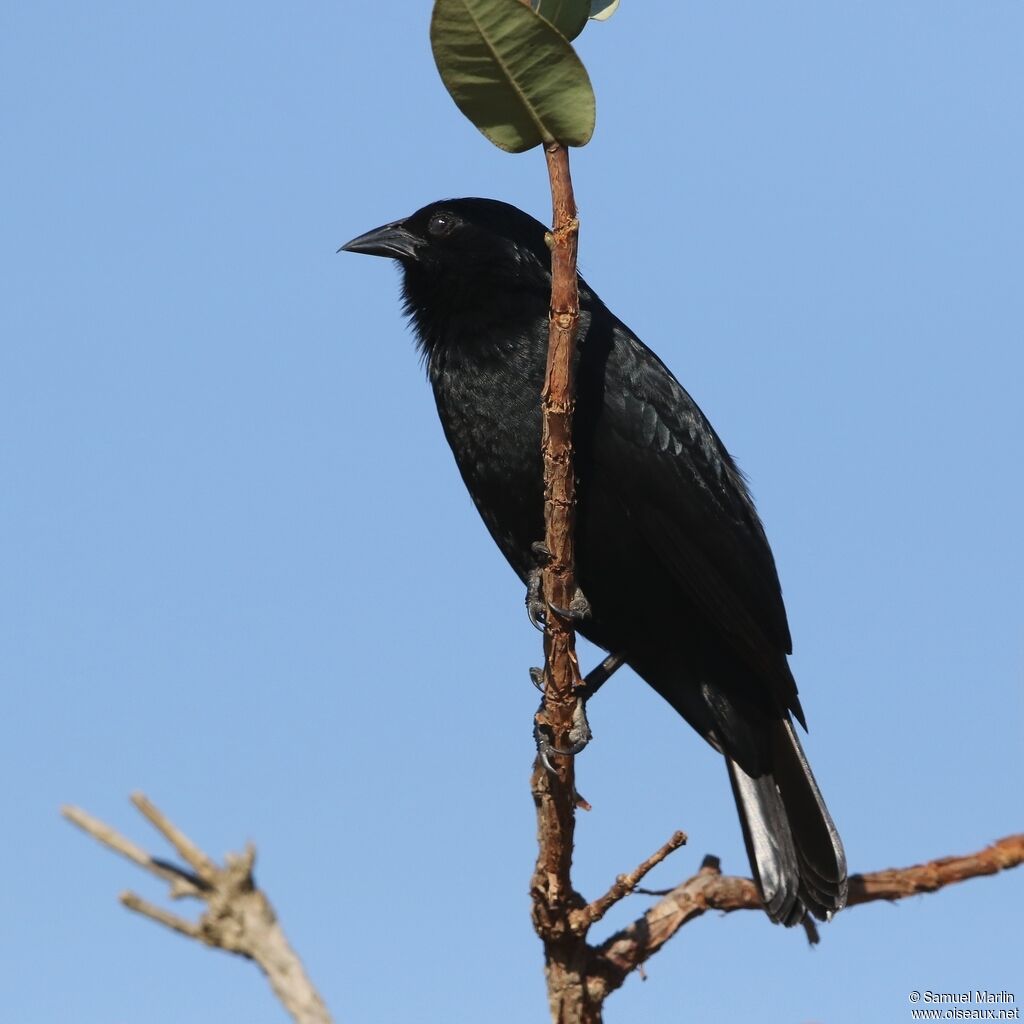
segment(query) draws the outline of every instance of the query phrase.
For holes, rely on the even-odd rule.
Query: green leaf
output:
[[[594,20],[604,21],[611,17],[618,8],[620,0],[590,0],[590,12],[589,17]]]
[[[497,146],[512,152],[522,152],[542,143],[555,142],[572,146],[584,146],[592,136],[595,120],[595,99],[587,72],[567,39],[528,6],[516,0],[435,0],[430,32],[433,53],[441,78],[460,111]]]
[[[591,13],[591,0],[531,0],[531,8],[549,22],[568,40],[576,38],[582,31]]]

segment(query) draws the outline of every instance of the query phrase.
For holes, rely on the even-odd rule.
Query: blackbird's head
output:
[[[550,252],[545,240],[546,228],[537,220],[512,205],[490,199],[466,198],[444,200],[429,204],[408,217],[366,232],[342,246],[340,250],[397,259],[403,270],[405,307],[414,322],[421,342],[428,351],[465,319],[472,318],[479,326],[521,315],[546,315],[550,285]]]
[[[491,199],[464,198],[438,201],[425,206],[408,217],[371,230],[343,245],[340,250],[389,257],[398,260],[407,271],[428,273],[441,278],[466,276],[482,271],[516,276],[524,267],[541,269],[546,273],[550,265],[550,254],[545,241],[546,228],[539,221],[510,204]]]

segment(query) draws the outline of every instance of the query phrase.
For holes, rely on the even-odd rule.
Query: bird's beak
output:
[[[340,247],[338,252],[344,251],[388,257],[403,260],[415,260],[423,243],[419,238],[405,228],[400,221],[371,230],[353,239]]]

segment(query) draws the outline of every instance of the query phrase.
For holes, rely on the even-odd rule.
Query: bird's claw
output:
[[[539,564],[543,565],[548,563],[553,558],[552,553],[544,541],[536,541],[531,544],[531,552]]]
[[[552,557],[550,549],[542,542],[538,541],[531,544],[531,551],[538,564],[528,573],[527,582],[526,607],[531,624],[542,633],[546,629],[547,615],[547,607],[543,598],[542,579],[543,567],[549,563]]]
[[[527,582],[526,607],[531,624],[540,631],[544,631],[547,625],[549,609],[562,619],[577,625],[591,616],[591,608],[589,602],[581,589],[577,587],[568,608],[563,608],[545,600],[543,594],[542,579],[543,569],[552,559],[552,553],[544,542],[538,541],[531,544],[531,552],[539,564],[528,573]]]
[[[586,701],[578,697],[573,713],[573,725],[568,736],[573,745],[572,754],[580,753],[589,743],[592,738],[592,733],[586,713]]]
[[[564,608],[549,602],[548,606],[560,617],[575,624],[582,622],[591,617],[591,605],[581,590],[578,586],[568,608]]]
[[[573,723],[567,735],[570,745],[567,749],[556,747],[550,737],[548,728],[535,721],[534,734],[538,755],[546,770],[551,772],[555,770],[550,761],[550,755],[573,757],[583,751],[593,737],[586,714],[584,699],[578,699],[573,712]]]
[[[541,632],[545,631],[547,619],[546,615],[547,611],[542,592],[542,572],[541,568],[534,568],[529,574],[527,580],[526,606],[529,619],[532,625]]]

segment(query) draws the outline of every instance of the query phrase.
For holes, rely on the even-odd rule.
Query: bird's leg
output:
[[[586,703],[593,696],[614,672],[624,664],[624,659],[622,655],[610,654],[585,676],[575,690],[575,695]],[[532,682],[537,689],[544,693],[544,669],[537,667],[532,667],[528,670]]]
[[[624,658],[617,654],[609,654],[600,664],[590,671],[575,690],[576,706],[573,712],[573,724],[568,735],[570,747],[564,750],[554,746],[551,740],[539,726],[535,725],[534,736],[540,758],[546,769],[552,771],[553,769],[549,759],[550,755],[574,756],[584,749],[592,737],[586,714],[586,704],[604,683],[624,662]],[[530,668],[530,675],[534,685],[543,692],[543,670],[538,668]]]
[[[539,563],[528,573],[527,582],[526,607],[531,624],[540,631],[544,630],[547,619],[547,612],[549,608],[561,617],[575,626],[592,616],[589,602],[581,589],[577,587],[568,608],[564,608],[544,601],[542,583],[543,568],[551,561],[552,555],[549,548],[541,541],[531,544],[531,551]]]
[[[588,702],[600,688],[624,663],[624,657],[619,654],[611,653],[587,674],[576,689],[576,696],[584,702]]]

